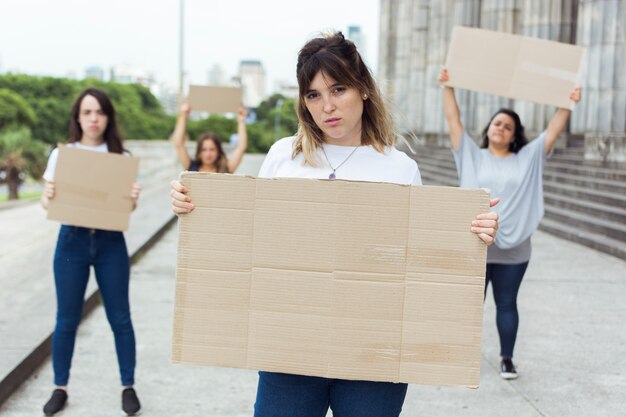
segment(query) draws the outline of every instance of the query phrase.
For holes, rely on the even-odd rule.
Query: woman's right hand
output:
[[[194,207],[189,196],[187,195],[188,189],[181,184],[178,180],[173,180],[171,183],[171,188],[170,195],[172,199],[172,210],[177,216],[182,214],[186,214],[192,211]]]
[[[448,71],[446,67],[442,67],[439,73],[438,79],[438,83],[443,84],[449,81],[449,75]]]
[[[49,200],[54,198],[55,192],[55,183],[52,179],[52,181],[46,181],[43,192],[43,195]]]

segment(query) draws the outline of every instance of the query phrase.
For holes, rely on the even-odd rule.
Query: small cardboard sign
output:
[[[202,111],[212,113],[236,113],[242,103],[242,93],[241,88],[237,87],[209,86],[190,85],[188,100],[192,111]]]
[[[569,95],[578,82],[585,48],[580,46],[475,28],[457,26],[453,30],[446,63],[450,77],[447,85],[460,88],[565,108],[572,108],[573,104],[569,99]]]
[[[50,200],[47,218],[51,220],[57,220],[70,225],[106,230],[119,231],[124,231],[128,229],[129,217],[132,210],[132,201],[130,197],[133,183],[137,179],[139,159],[118,154],[97,152],[67,147],[59,144],[59,152],[54,176],[55,184],[55,196]]]
[[[301,179],[264,179],[223,174],[183,173],[181,177],[196,208],[190,213],[180,217],[172,356],[172,362],[270,371],[333,378],[477,387],[480,379],[481,348],[486,246],[469,228],[476,215],[489,210],[489,195],[485,190],[360,182]]]

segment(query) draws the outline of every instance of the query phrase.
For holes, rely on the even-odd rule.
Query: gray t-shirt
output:
[[[492,198],[500,198],[501,202],[493,209],[499,213],[499,227],[495,242],[488,250],[487,262],[494,263],[514,264],[529,261],[531,252],[530,237],[537,228],[544,214],[543,189],[542,177],[544,164],[547,158],[544,154],[545,142],[545,132],[525,146],[518,152],[505,157],[496,157],[487,149],[481,149],[465,131],[459,148],[453,152],[461,187],[490,189]]]

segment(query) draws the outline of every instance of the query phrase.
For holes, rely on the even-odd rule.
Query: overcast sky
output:
[[[177,86],[178,59],[179,0],[108,0],[99,2],[80,0],[0,0],[0,73],[10,71],[41,75],[65,76],[71,73],[81,79],[87,67],[95,65],[104,68],[108,75],[110,66],[126,64],[152,72],[158,80]],[[203,84],[207,83],[207,72],[216,62],[223,67],[228,77],[235,75],[240,59],[260,60],[266,69],[269,90],[273,90],[274,80],[283,79],[295,82],[295,67],[298,49],[309,39],[321,31],[332,29],[347,31],[348,25],[360,25],[365,38],[364,57],[372,69],[376,70],[378,54],[379,0],[318,0],[310,1],[286,0],[185,0],[185,66],[188,82]]]

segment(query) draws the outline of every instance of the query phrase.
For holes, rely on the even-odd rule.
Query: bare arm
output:
[[[460,146],[463,134],[463,126],[461,122],[459,109],[456,100],[453,87],[444,86],[443,91],[443,98],[444,114],[449,127],[451,144],[453,150],[457,150]],[[447,70],[444,66],[439,73],[438,81],[442,85],[449,80],[449,75]]]
[[[191,162],[191,159],[185,145],[186,135],[186,123],[191,109],[188,103],[184,103],[181,107],[177,120],[175,128],[171,136],[172,141],[177,151],[178,160],[185,170],[189,168]]]
[[[237,128],[238,142],[237,147],[231,156],[228,161],[228,169],[230,173],[234,173],[240,164],[247,147],[248,138],[247,137],[247,130],[245,121],[247,116],[246,110],[241,106],[238,111],[237,117],[237,121],[238,129]]]
[[[544,154],[547,155],[551,152],[558,137],[565,128],[571,112],[569,109],[559,108],[550,121],[546,129],[545,143]],[[578,103],[581,97],[581,88],[577,85],[574,90],[571,92],[569,97],[573,102]]]

